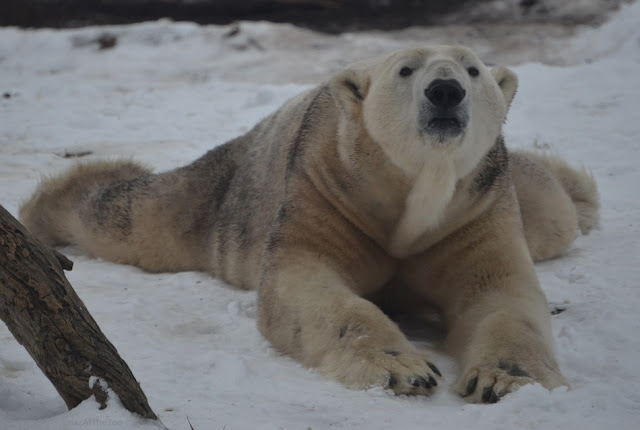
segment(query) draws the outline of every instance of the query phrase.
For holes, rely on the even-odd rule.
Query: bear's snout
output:
[[[441,79],[435,79],[424,91],[424,93],[427,98],[435,107],[443,109],[450,109],[459,105],[465,97],[466,92],[456,79],[449,79],[445,80]]]
[[[460,135],[465,128],[469,120],[468,103],[464,103],[466,95],[466,91],[456,79],[443,79],[439,78],[432,81],[423,92],[426,99],[422,104],[419,115],[419,126],[422,132],[435,138],[437,142],[442,143]]]

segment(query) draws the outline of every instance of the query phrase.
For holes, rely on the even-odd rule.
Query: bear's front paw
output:
[[[499,399],[507,394],[516,390],[523,385],[536,382],[550,390],[560,386],[568,386],[567,381],[558,370],[556,364],[543,359],[526,359],[522,356],[519,360],[507,359],[488,360],[469,367],[462,374],[455,386],[456,391],[468,401],[478,403],[496,403]]]
[[[459,379],[455,387],[456,391],[468,401],[476,403],[495,403],[503,396],[518,389],[522,385],[535,382],[531,375],[516,362],[501,360],[494,366],[475,366],[465,371]]]
[[[398,349],[391,349],[364,348],[352,351],[348,358],[344,357],[323,368],[324,372],[337,379],[345,385],[352,388],[367,388],[379,386],[393,390],[395,394],[420,395],[430,395],[438,384],[438,380],[442,377],[441,373],[433,363],[428,355],[412,347]]]
[[[442,377],[441,373],[437,367],[432,363],[427,355],[418,351],[406,351],[402,352],[394,351],[384,351],[384,356],[375,358],[374,362],[374,366],[380,366],[388,371],[389,376],[386,382],[386,387],[392,390],[397,394],[416,394],[427,395],[431,394],[438,384],[437,380]]]

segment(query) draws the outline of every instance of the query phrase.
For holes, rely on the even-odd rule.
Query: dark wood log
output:
[[[314,29],[333,33],[348,30],[377,28],[381,29],[400,28],[410,25],[422,25],[440,23],[443,14],[458,10],[469,2],[480,3],[488,0],[390,0],[382,1],[358,0],[148,0],[1,0],[0,5],[0,25],[14,25],[30,27],[61,27],[85,25],[126,23],[150,20],[169,17],[177,21],[189,20],[204,24],[228,24],[238,20],[267,20],[277,22],[289,22]]]
[[[238,20],[265,20],[277,22],[289,22],[300,26],[331,33],[360,30],[377,29],[383,30],[396,29],[414,25],[475,24],[503,23],[517,25],[536,23],[562,25],[595,25],[602,22],[610,12],[616,10],[628,0],[612,0],[598,2],[598,7],[590,8],[552,0],[521,0],[515,4],[513,0],[388,0],[382,1],[360,0],[90,0],[1,0],[0,5],[0,26],[13,25],[29,27],[71,27],[101,24],[119,24],[151,20],[168,17],[178,21],[193,21],[203,24],[228,24]]]
[[[0,316],[19,343],[23,345],[61,396],[70,410],[93,394],[104,409],[108,395],[107,387],[117,395],[125,408],[145,418],[158,420],[148,403],[147,399],[128,366],[102,332],[65,277],[62,269],[71,269],[72,263],[61,254],[48,248],[31,235],[15,218],[0,205]]]

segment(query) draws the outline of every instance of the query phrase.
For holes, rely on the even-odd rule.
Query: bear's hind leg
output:
[[[572,169],[564,160],[553,156],[522,151],[515,151],[510,153],[511,172],[518,199],[527,244],[534,261],[538,261],[556,257],[566,252],[580,231],[585,235],[597,224],[599,203],[595,180],[584,170]]]
[[[90,163],[79,164],[58,176],[44,179],[34,194],[20,208],[20,220],[32,234],[52,246],[70,244],[78,245],[90,255],[121,263],[135,265],[150,272],[167,271],[200,270],[206,269],[203,263],[205,253],[200,238],[186,236],[190,222],[188,202],[184,202],[186,181],[179,173],[170,172],[156,176],[140,165],[129,161],[101,161]]]
[[[90,195],[107,185],[148,175],[150,171],[141,165],[128,161],[100,161],[88,163],[79,163],[61,174],[43,178],[32,196],[23,202],[19,210],[19,218],[22,224],[33,234],[45,243],[51,246],[74,244],[78,244],[82,228],[78,213]]]

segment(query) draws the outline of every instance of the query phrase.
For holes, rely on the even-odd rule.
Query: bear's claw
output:
[[[442,375],[438,368],[432,363],[431,362],[427,362],[428,367],[438,376],[441,377]],[[438,383],[434,384],[437,385],[437,384]]]
[[[512,363],[508,366],[501,361],[498,366],[491,368],[481,368],[477,367],[465,372],[467,375],[462,377],[457,385],[457,390],[461,396],[471,402],[478,403],[496,403],[507,394],[515,390],[519,387],[525,384],[534,382],[527,372],[521,369],[518,364]]]

